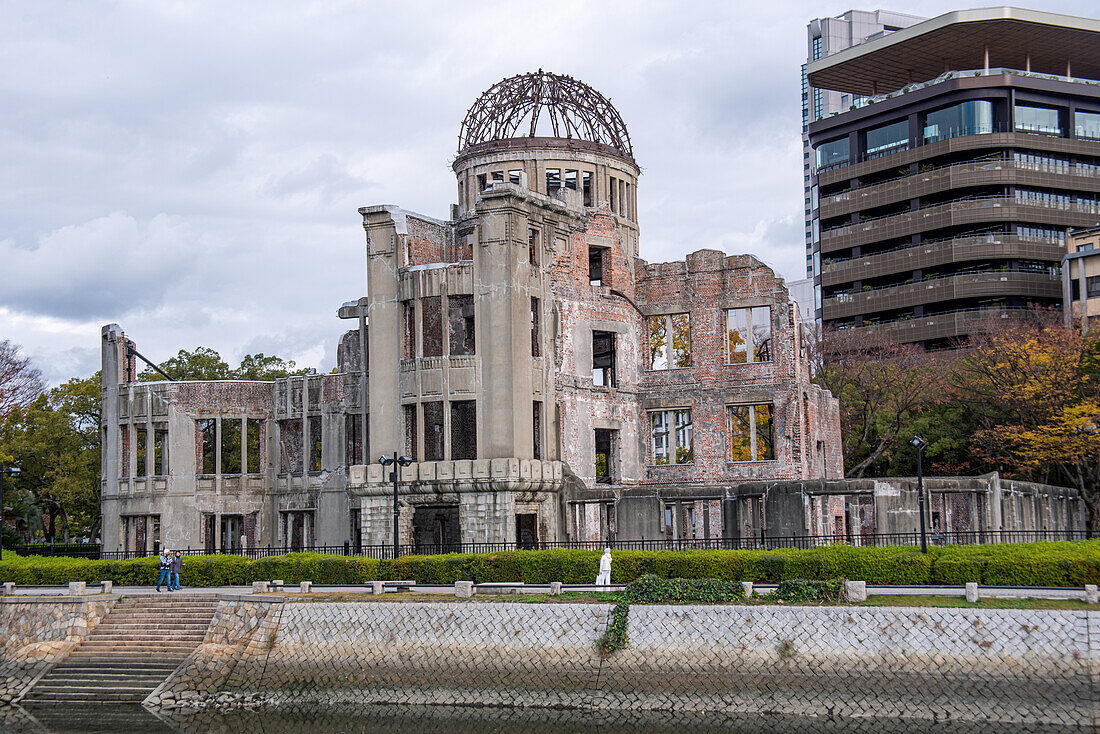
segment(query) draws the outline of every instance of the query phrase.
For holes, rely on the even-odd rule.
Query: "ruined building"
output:
[[[601,94],[574,79],[540,72],[505,79],[483,94],[466,115],[454,164],[459,200],[445,221],[386,205],[360,208],[366,235],[368,295],[338,309],[351,328],[340,342],[337,373],[257,382],[135,382],[134,348],[115,324],[103,329],[103,537],[105,550],[150,550],[162,543],[174,548],[304,547],[336,544],[376,552],[393,541],[394,511],[390,470],[376,459],[397,453],[413,459],[400,472],[400,542],[430,553],[468,543],[754,538],[763,531],[768,483],[827,488],[831,496],[806,499],[803,521],[789,523],[794,534],[833,534],[844,524],[865,528],[872,516],[833,482],[843,476],[837,400],[810,382],[802,325],[782,279],[754,257],[701,249],[676,262],[650,264],[639,257],[638,166],[621,116]]]

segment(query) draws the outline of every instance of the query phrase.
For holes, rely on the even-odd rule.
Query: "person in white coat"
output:
[[[596,586],[610,586],[611,582],[611,573],[612,557],[610,548],[606,548],[600,559],[599,572],[596,581]]]

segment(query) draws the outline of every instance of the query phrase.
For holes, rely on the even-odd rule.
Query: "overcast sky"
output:
[[[274,353],[326,371],[334,365],[337,340],[347,325],[335,317],[339,304],[365,294],[364,235],[357,207],[385,202],[444,219],[457,193],[451,169],[461,119],[479,94],[503,77],[540,68],[577,77],[609,96],[628,125],[642,175],[638,191],[642,257],[652,261],[675,260],[700,247],[755,254],[790,279],[804,277],[800,85],[807,21],[850,9],[850,2],[521,2],[168,2],[161,0],[107,3],[0,0],[0,336],[21,344],[53,384],[98,369],[100,326],[115,321],[156,362],[199,345],[215,348],[233,365],[246,352]],[[1029,8],[1096,16],[1095,0],[1033,1]],[[928,17],[966,5],[909,1],[886,7]]]

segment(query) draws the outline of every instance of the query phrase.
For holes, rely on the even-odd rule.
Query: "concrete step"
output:
[[[84,702],[79,706],[74,706],[67,702],[54,702],[44,701],[26,706],[47,731],[89,734],[116,734],[122,732],[157,734],[173,732],[171,728],[139,704],[121,703],[99,704],[95,702]]]

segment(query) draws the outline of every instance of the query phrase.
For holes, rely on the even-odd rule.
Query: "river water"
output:
[[[40,708],[36,709],[0,708],[0,730],[13,733],[97,734],[103,732],[134,734],[173,732],[179,734],[237,734],[241,732],[262,732],[266,734],[316,733],[351,734],[584,734],[828,734],[860,734],[864,732],[951,734],[1006,734],[1010,732],[1041,732],[1051,734],[1085,731],[1015,724],[939,723],[905,717],[893,720],[785,716],[781,714],[701,714],[657,712],[590,712],[559,710],[427,706],[417,707],[384,705],[266,709],[186,712],[153,712],[138,706],[105,705],[90,707]]]

